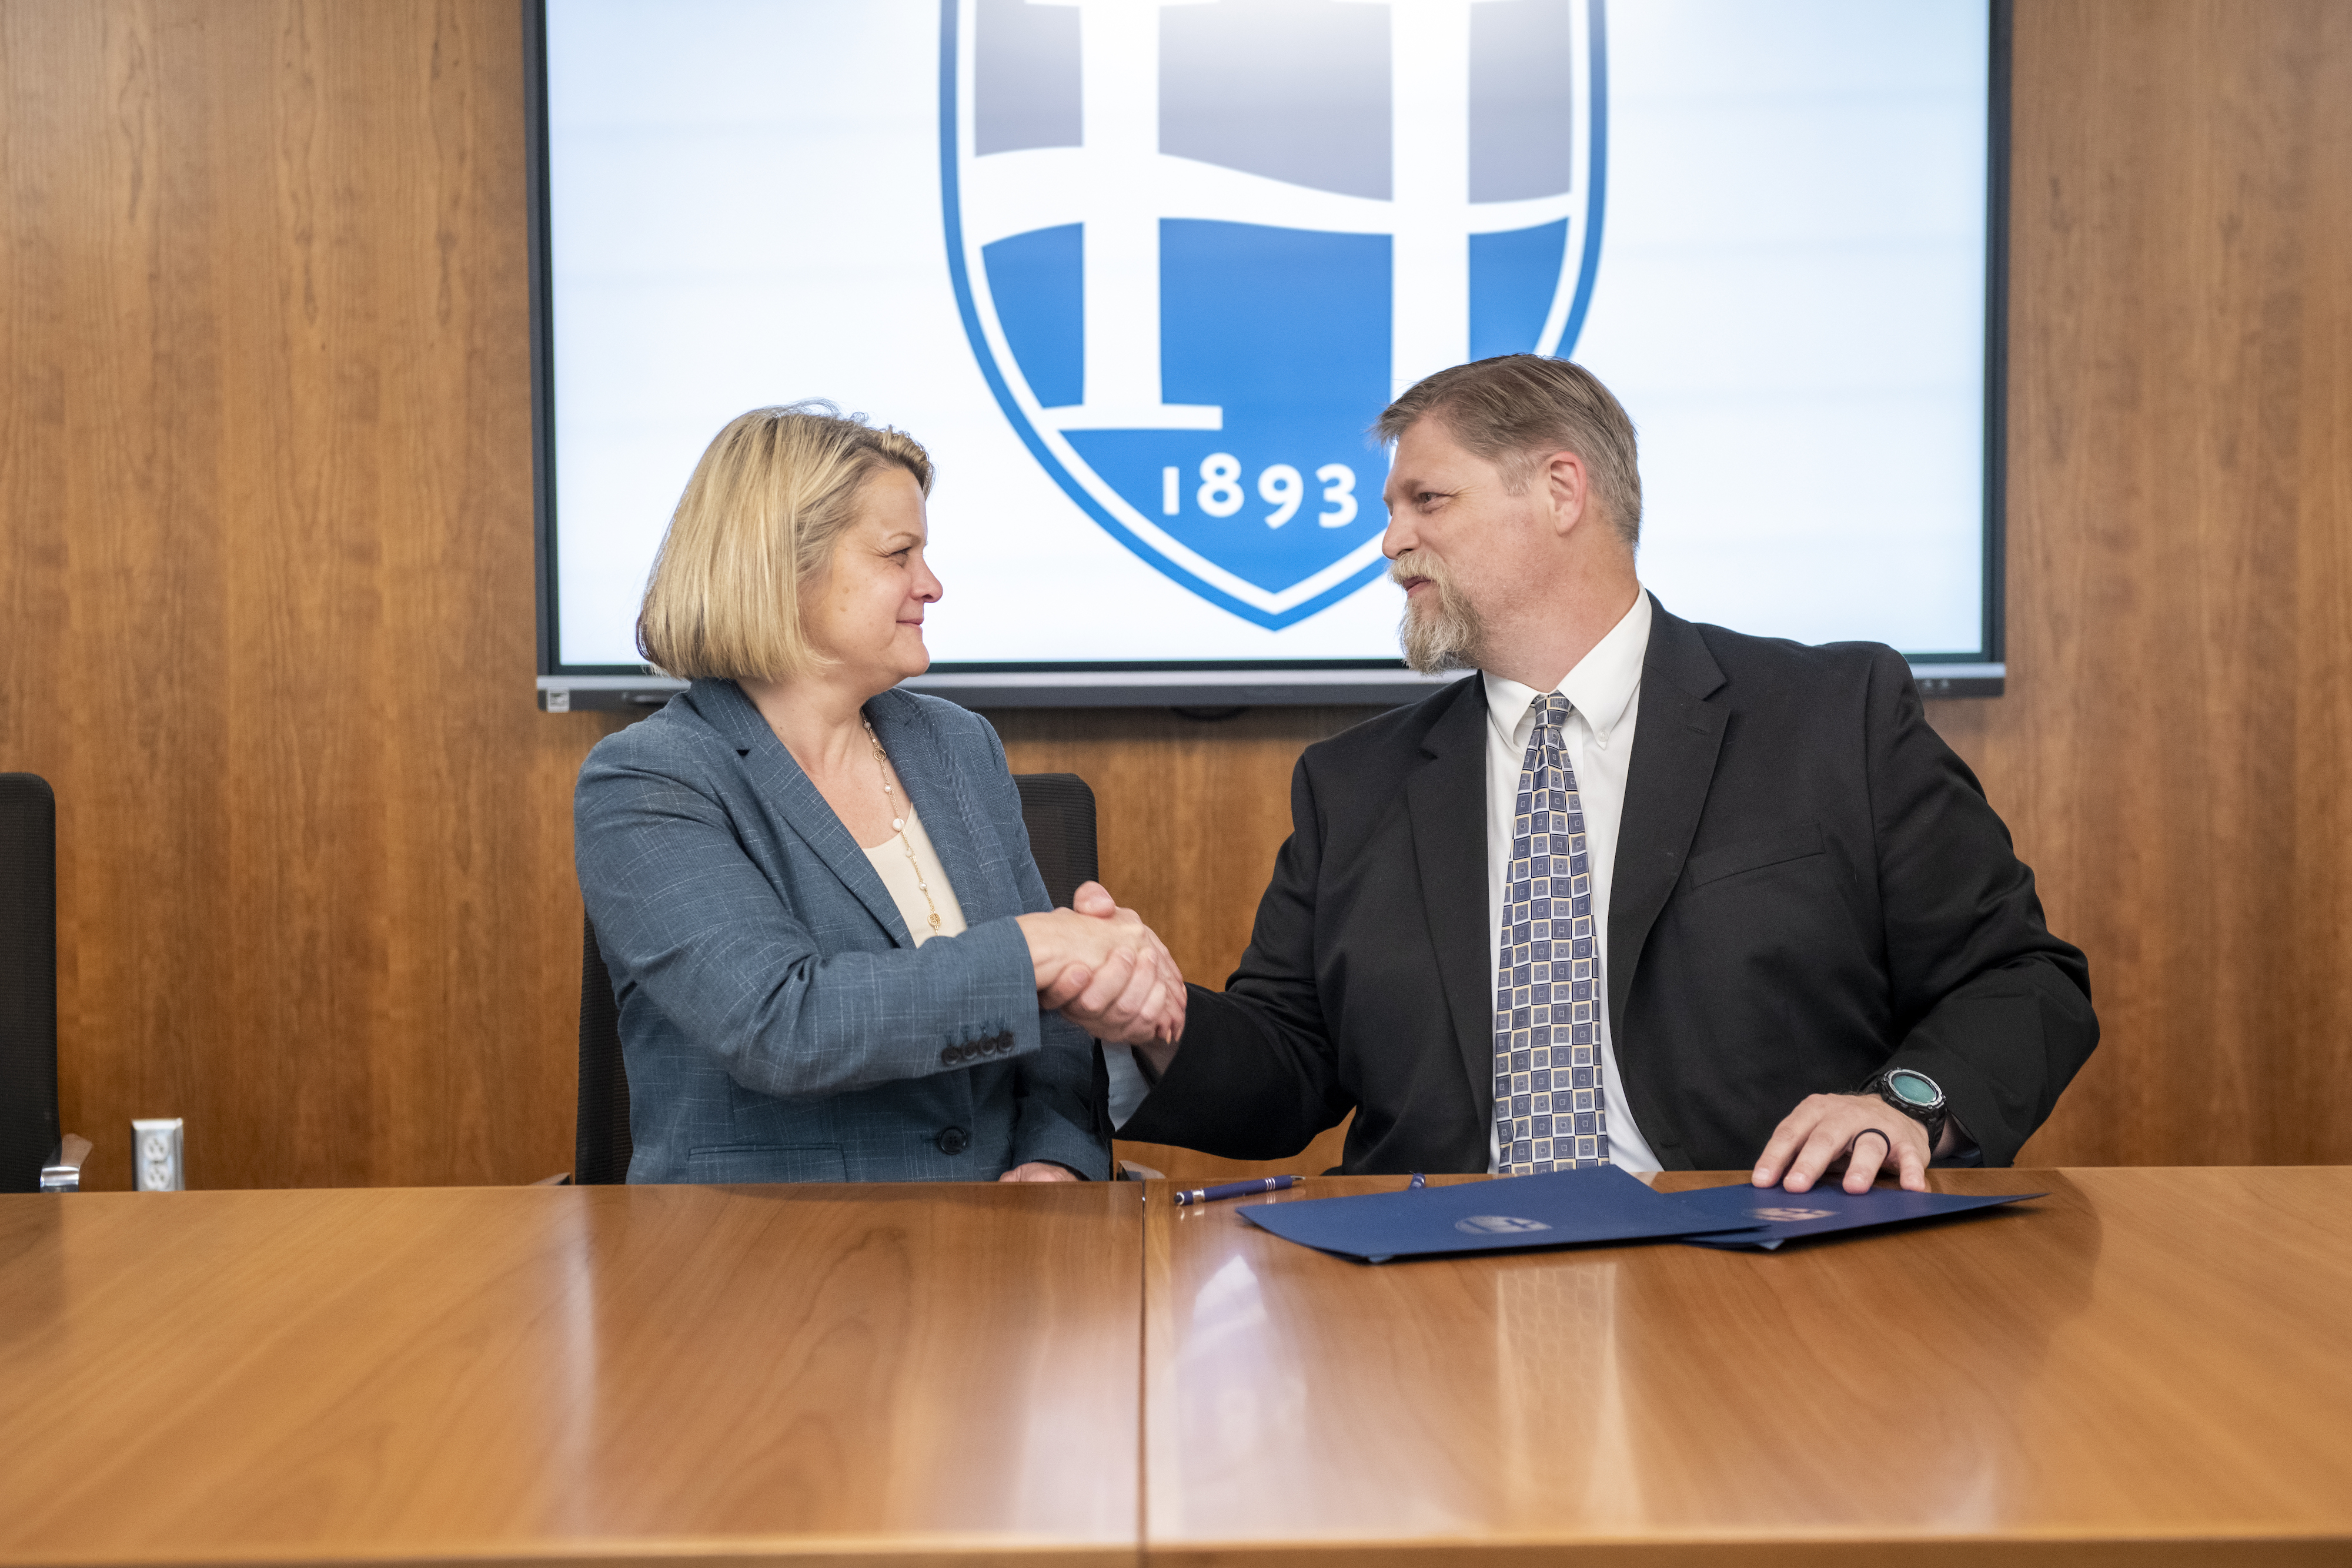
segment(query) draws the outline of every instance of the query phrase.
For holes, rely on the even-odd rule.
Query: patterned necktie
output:
[[[1576,778],[1565,757],[1562,729],[1572,706],[1557,694],[1536,698],[1530,708],[1537,716],[1517,787],[1500,946],[1496,1018],[1495,1107],[1500,1175],[1521,1175],[1610,1164],[1598,1039],[1601,995],[1585,827]]]

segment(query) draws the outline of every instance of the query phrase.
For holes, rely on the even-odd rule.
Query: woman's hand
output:
[[[997,1179],[1001,1182],[1074,1182],[1080,1179],[1067,1168],[1049,1162],[1037,1161],[1025,1163],[1006,1171]]]
[[[1041,1009],[1059,1011],[1095,1038],[1126,1044],[1172,1046],[1182,1031],[1186,998],[1182,976],[1163,944],[1133,911],[1120,908],[1099,883],[1090,882],[1078,888],[1072,908],[1017,916],[1031,952]]]

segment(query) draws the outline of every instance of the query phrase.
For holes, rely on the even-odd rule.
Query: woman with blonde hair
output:
[[[1108,1114],[1097,1099],[1093,1041],[1063,1008],[1104,1039],[1165,1045],[1181,1032],[1183,982],[1153,933],[1090,883],[1073,909],[1049,909],[998,737],[978,715],[897,686],[929,665],[922,622],[943,591],[925,561],[931,461],[918,442],[821,403],[755,410],[731,421],[705,451],[670,522],[644,599],[638,644],[649,663],[692,684],[658,713],[600,742],[583,767],[575,796],[577,865],[583,895],[615,988],[630,1089],[635,1182],[1101,1179],[1108,1175]]]

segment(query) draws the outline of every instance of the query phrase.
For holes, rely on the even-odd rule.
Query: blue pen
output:
[[[1292,1174],[1175,1192],[1174,1202],[1179,1206],[1187,1206],[1237,1197],[1284,1190],[1295,1186],[1300,1178]]]

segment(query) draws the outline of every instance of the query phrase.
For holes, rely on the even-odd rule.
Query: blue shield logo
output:
[[[1604,0],[941,0],[941,172],[950,267],[970,343],[1007,418],[1075,503],[1147,562],[1212,602],[1270,630],[1312,616],[1381,573],[1382,461],[1363,431],[1392,395],[1436,369],[1499,353],[1571,351],[1591,293],[1605,181]]]

